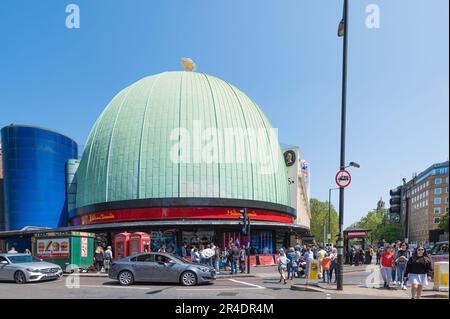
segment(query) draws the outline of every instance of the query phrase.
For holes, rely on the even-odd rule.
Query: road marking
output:
[[[233,279],[229,279],[230,281],[243,284],[246,285],[247,285],[258,288],[259,289],[265,289],[265,287],[259,285],[253,284],[246,282]]]
[[[262,288],[250,287],[244,287],[240,288],[236,287],[237,288],[178,288],[174,290],[187,291],[221,291],[230,290],[234,291],[239,290],[258,290]]]

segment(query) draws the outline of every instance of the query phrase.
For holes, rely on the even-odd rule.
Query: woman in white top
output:
[[[283,279],[285,285],[288,282],[286,281],[287,277],[287,266],[290,261],[286,256],[286,255],[284,252],[284,250],[280,250],[279,256],[278,259],[278,270],[280,274],[280,278],[279,283],[280,281],[280,284]]]

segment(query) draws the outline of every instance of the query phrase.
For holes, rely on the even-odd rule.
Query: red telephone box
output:
[[[129,256],[129,245],[130,233],[125,232],[123,233],[119,233],[115,235],[114,240],[114,246],[115,258],[118,259],[123,258]]]
[[[129,255],[133,255],[139,253],[150,252],[150,235],[146,233],[142,232],[136,232],[129,235]]]

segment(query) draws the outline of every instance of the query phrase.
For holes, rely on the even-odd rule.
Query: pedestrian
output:
[[[381,255],[383,251],[383,246],[381,245],[380,244],[377,250],[376,259],[376,265],[379,265],[380,263]]]
[[[220,268],[221,260],[222,256],[220,247],[219,246],[215,246],[214,253],[214,263],[215,269],[217,274],[220,274]]]
[[[210,244],[209,243],[204,251],[204,255],[206,259],[205,262],[208,266],[213,267],[213,258],[215,254],[215,251],[212,249]]]
[[[97,272],[101,272],[103,268],[104,264],[104,251],[102,247],[101,246],[97,246],[97,247],[94,254],[95,267],[97,271]]]
[[[330,283],[332,282],[332,278],[333,270],[335,273],[335,283],[337,280],[337,249],[335,248],[333,248],[331,253],[329,257],[330,261],[330,266],[329,273],[328,271],[329,277],[328,282]]]
[[[241,273],[245,273],[246,269],[246,251],[244,246],[243,245],[239,251],[239,263],[240,271]]]
[[[201,261],[200,253],[199,253],[198,249],[194,247],[193,250],[192,258],[192,262],[196,263],[200,263]]]
[[[194,261],[195,253],[195,246],[192,246],[190,250],[190,253],[191,261]]]
[[[113,259],[113,255],[111,246],[108,246],[105,252],[104,253],[104,264],[105,272],[108,272],[110,268]]]
[[[391,276],[394,263],[395,256],[390,245],[388,245],[385,250],[381,255],[380,264],[380,269],[381,273],[384,283],[384,288],[385,288],[389,289],[389,285],[392,278]]]
[[[308,275],[310,261],[314,260],[314,255],[310,246],[306,250],[305,255],[304,253],[303,257],[306,263],[305,268],[305,274],[306,278]]]
[[[187,243],[185,242],[182,247],[181,250],[181,257],[186,258],[187,256]]]
[[[233,275],[237,274],[237,262],[239,258],[239,252],[237,248],[233,242],[230,246],[228,253],[229,258],[231,265],[231,267],[230,274]]]
[[[159,248],[158,252],[163,253],[167,252],[166,251],[166,245],[164,244]]]
[[[289,262],[287,266],[287,278],[293,280],[298,270],[297,265],[295,249],[292,247],[290,247],[288,251],[288,253],[286,257],[289,259]]]
[[[326,256],[322,259],[322,261],[321,263],[323,282],[328,282],[329,285],[331,281],[330,276],[330,271],[331,261],[330,257]]]
[[[18,253],[13,245],[10,250],[7,252],[10,254],[14,254]]]
[[[404,274],[406,267],[408,261],[410,257],[409,246],[406,242],[402,242],[400,246],[400,249],[397,254],[395,261],[395,263],[397,271],[397,284],[400,285],[402,290],[406,290],[407,281],[405,280],[404,279]]]
[[[323,246],[320,246],[319,250],[316,255],[318,261],[319,266],[318,273],[319,280],[322,276],[325,282],[325,277],[323,277],[324,273],[322,269],[322,262],[324,258],[325,258],[327,254],[325,250],[324,251]]]
[[[408,260],[405,271],[403,276],[405,280],[407,279],[411,284],[411,291],[412,299],[420,299],[422,294],[423,286],[428,285],[428,279],[431,280],[431,276],[433,272],[431,263],[431,259],[429,258],[425,249],[422,245],[419,245],[416,250],[412,257]]]
[[[397,256],[398,252],[400,249],[400,244],[401,244],[400,240],[396,240],[393,246],[392,253],[393,251],[394,256]],[[394,264],[392,270],[391,276],[392,278],[393,285],[396,285],[397,275],[397,271],[395,263]]]
[[[372,245],[370,245],[369,250],[369,262],[367,263],[372,264],[373,258],[375,255],[375,251]]]
[[[31,255],[31,251],[27,248],[27,250],[26,248],[24,253],[28,255]]]
[[[278,269],[280,276],[280,278],[279,283],[280,281],[280,284],[283,279],[285,285],[288,282],[286,281],[287,277],[287,266],[290,261],[289,260],[286,256],[283,249],[280,249],[278,260]]]

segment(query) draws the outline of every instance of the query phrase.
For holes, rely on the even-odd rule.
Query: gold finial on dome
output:
[[[186,71],[195,71],[196,67],[196,66],[192,59],[188,58],[182,58],[181,61],[181,63],[183,67]]]

